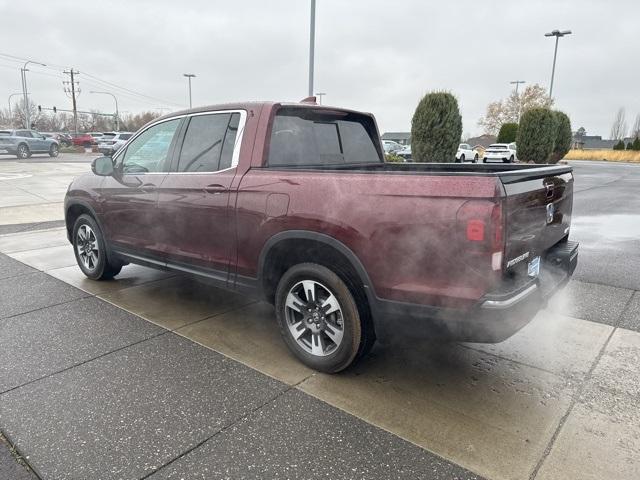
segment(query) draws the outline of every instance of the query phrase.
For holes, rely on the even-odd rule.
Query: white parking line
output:
[[[0,181],[11,180],[26,178],[32,177],[33,175],[32,174],[22,173],[0,173]]]

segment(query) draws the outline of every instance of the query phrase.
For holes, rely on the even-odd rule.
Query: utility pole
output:
[[[518,101],[518,122],[520,121],[521,109],[521,104],[520,100],[518,96],[518,90],[519,84],[523,84],[527,82],[521,80],[517,80],[515,81],[511,81],[510,84],[515,84],[515,91],[516,97]]]
[[[511,81],[510,84],[515,84],[515,91],[516,95],[518,94],[518,90],[519,84],[523,84],[527,82],[522,80],[517,80],[515,81]]]
[[[310,25],[310,33],[309,56],[309,75],[308,96],[313,96],[314,72],[314,61],[315,39],[315,20],[316,0],[311,0]]]
[[[78,132],[77,123],[77,113],[76,96],[76,92],[74,76],[81,72],[74,71],[72,67],[69,71],[64,71],[63,73],[70,75],[70,88],[65,88],[65,93],[71,93],[72,103],[73,108],[74,126],[74,132],[76,133]],[[62,83],[67,83],[66,81]]]
[[[552,70],[550,86],[549,91],[549,97],[553,98],[552,94],[553,90],[554,79],[556,60],[557,55],[558,43],[559,38],[572,33],[571,30],[560,31],[558,30],[554,30],[551,32],[545,33],[545,37],[555,37],[555,46],[554,53]]]
[[[188,78],[188,82],[189,100],[189,108],[192,108],[192,98],[191,79],[197,76],[194,74],[190,74],[184,73],[183,76]]]

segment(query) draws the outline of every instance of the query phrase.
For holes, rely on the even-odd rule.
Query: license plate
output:
[[[540,257],[538,256],[531,260],[528,264],[528,275],[531,277],[536,277],[539,275],[540,267]]]

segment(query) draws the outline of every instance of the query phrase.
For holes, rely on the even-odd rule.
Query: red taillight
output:
[[[471,200],[464,203],[458,210],[456,215],[461,231],[462,239],[467,242],[467,252],[474,254],[490,254],[492,269],[496,271],[502,269],[502,260],[504,244],[503,207],[501,202],[497,203],[484,200]]]
[[[491,223],[493,230],[492,240],[492,244],[493,250],[502,250],[504,245],[503,226],[502,203],[498,203],[494,205],[491,214]]]
[[[484,221],[476,219],[472,219],[467,221],[466,232],[466,236],[467,240],[480,242],[484,241],[485,235],[485,225]]]

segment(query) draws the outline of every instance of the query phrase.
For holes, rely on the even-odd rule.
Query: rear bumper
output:
[[[500,290],[484,296],[478,303],[468,310],[443,309],[429,306],[382,300],[377,301],[373,311],[377,331],[381,336],[392,335],[399,330],[414,336],[443,337],[451,340],[484,343],[498,343],[510,337],[530,322],[540,309],[545,307],[547,300],[567,283],[576,268],[578,253],[578,242],[563,242],[550,249],[543,258],[539,276],[517,286],[504,285]]]

